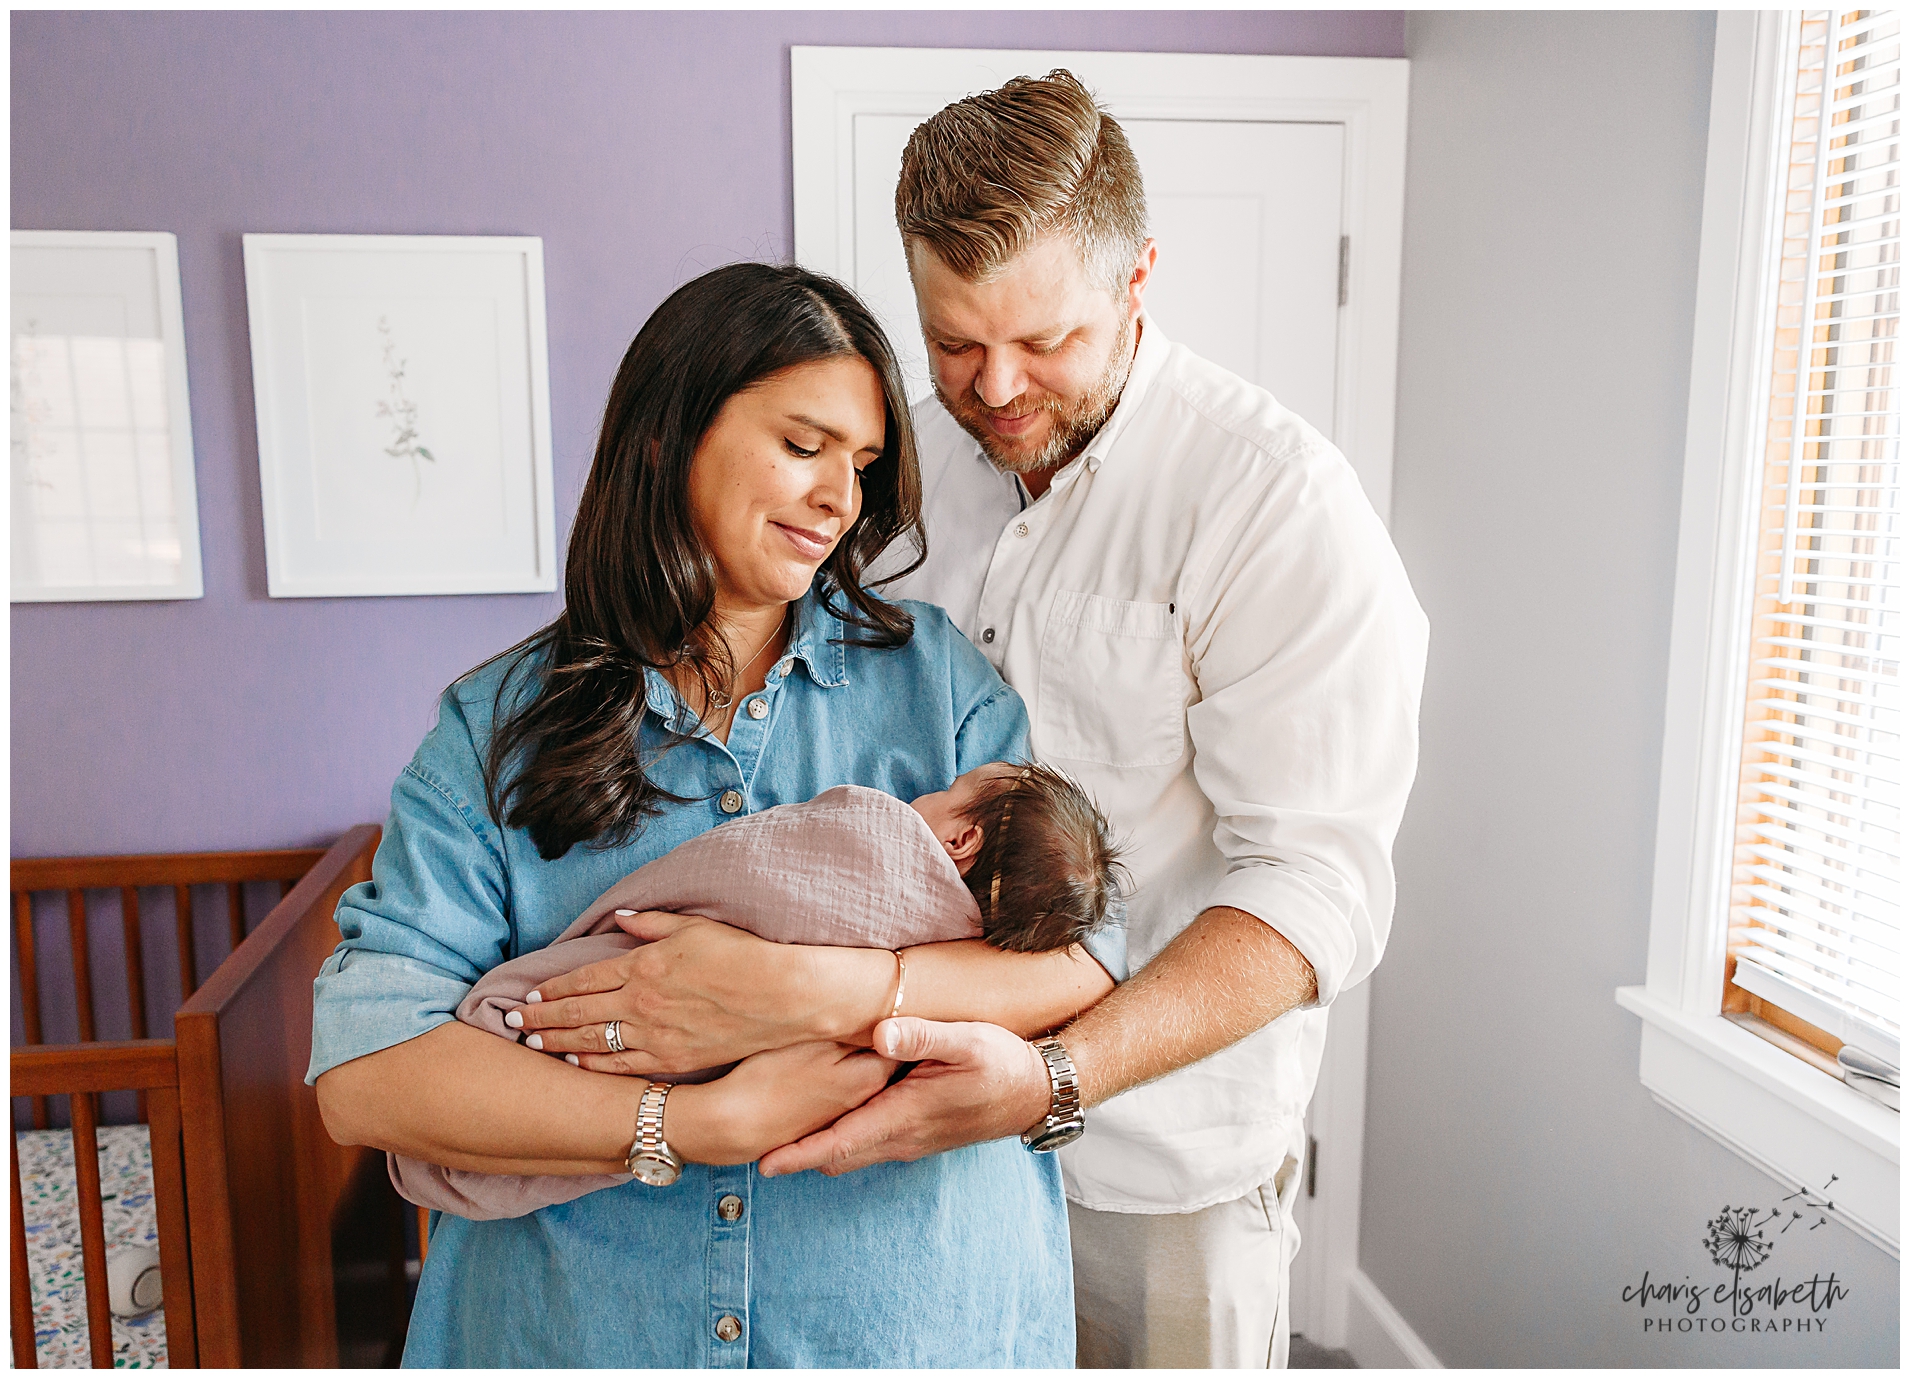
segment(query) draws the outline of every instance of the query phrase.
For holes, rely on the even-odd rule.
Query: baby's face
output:
[[[924,795],[911,802],[911,806],[922,816],[964,873],[980,844],[982,831],[964,817],[962,811],[972,803],[984,783],[993,777],[1017,774],[1021,768],[1011,763],[995,762],[978,767],[957,778],[947,790]]]

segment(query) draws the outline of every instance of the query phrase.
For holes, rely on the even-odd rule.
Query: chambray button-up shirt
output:
[[[814,1367],[1072,1366],[1074,1337],[1067,1227],[1057,1165],[1007,1139],[830,1179],[814,1172],[763,1180],[752,1166],[689,1166],[668,1189],[630,1183],[512,1220],[479,1222],[438,1215],[406,1342],[406,1364],[427,1366]],[[523,831],[500,829],[485,811],[481,767],[502,667],[487,666],[445,692],[438,721],[398,780],[372,880],[347,890],[337,913],[344,940],[317,977],[311,1080],[335,1065],[412,1038],[446,1021],[476,978],[506,959],[546,945],[613,881],[685,839],[737,816],[856,782],[910,800],[987,761],[1024,758],[1028,723],[1020,700],[936,607],[914,604],[914,639],[890,652],[838,644],[846,629],[810,595],[799,604],[792,646],[723,743],[705,734],[654,759],[653,779],[692,803],[665,808],[628,846],[600,851],[582,845],[547,863]],[[643,746],[659,746],[666,723],[688,732],[695,720],[659,676],[651,676]]]

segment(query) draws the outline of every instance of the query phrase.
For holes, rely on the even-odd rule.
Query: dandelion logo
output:
[[[1732,1312],[1736,1315],[1740,1276],[1758,1267],[1770,1256],[1772,1245],[1755,1219],[1759,1214],[1756,1208],[1727,1208],[1708,1224],[1705,1245],[1715,1264],[1732,1270]]]

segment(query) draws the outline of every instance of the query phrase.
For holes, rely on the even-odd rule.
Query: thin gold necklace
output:
[[[710,707],[717,712],[727,711],[733,718],[735,689],[767,648],[783,632],[788,620],[787,608],[784,615],[773,628],[768,637],[758,646],[749,659],[737,668],[727,689],[713,697]]]

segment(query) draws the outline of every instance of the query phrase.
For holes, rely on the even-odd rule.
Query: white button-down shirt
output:
[[[1145,317],[1135,363],[1117,408],[1089,446],[1032,504],[932,397],[916,408],[930,549],[926,565],[888,593],[938,602],[1028,702],[1034,755],[1083,782],[1129,846],[1128,958],[1138,970],[1208,906],[1235,906],[1276,928],[1313,964],[1320,997],[1228,1049],[1112,1099],[1090,1113],[1088,1134],[1061,1153],[1068,1196],[1089,1208],[1140,1213],[1190,1211],[1245,1195],[1300,1154],[1332,997],[1371,973],[1386,942],[1395,896],[1390,850],[1414,774],[1427,626],[1390,539],[1341,453],[1269,394],[1173,344]]]

